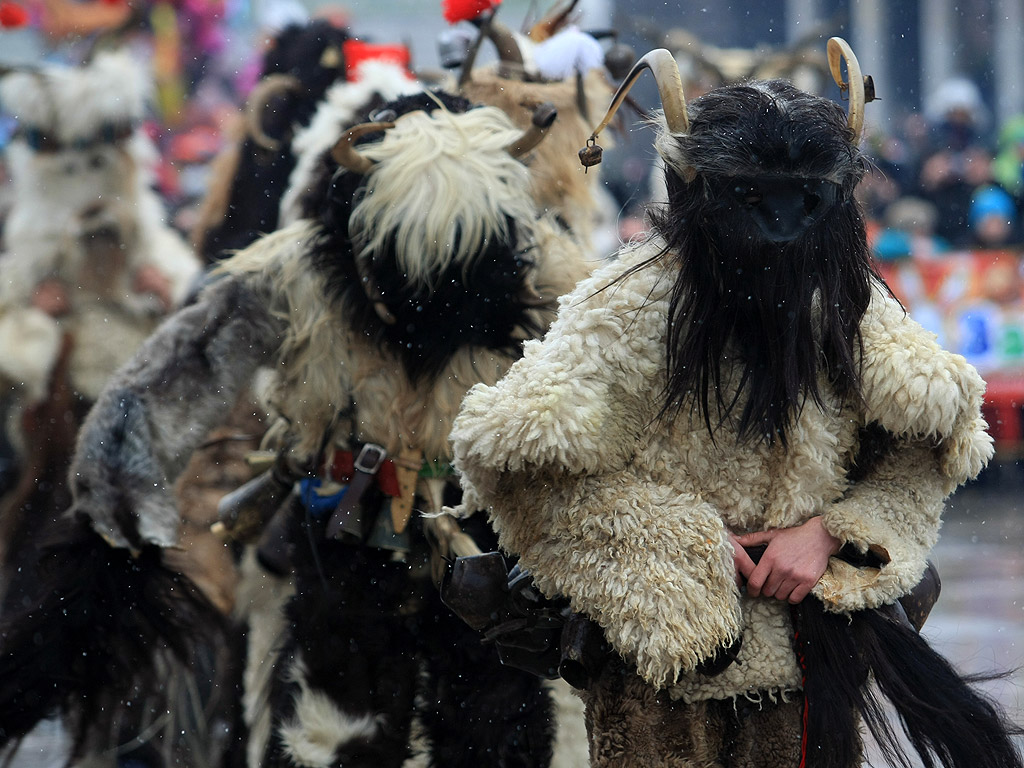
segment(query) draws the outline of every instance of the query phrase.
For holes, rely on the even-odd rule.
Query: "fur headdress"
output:
[[[83,146],[127,137],[143,119],[152,88],[144,69],[126,51],[100,52],[89,65],[81,68],[50,66],[37,70],[13,72],[0,81],[0,104],[19,121],[19,134],[33,149],[42,150]]]

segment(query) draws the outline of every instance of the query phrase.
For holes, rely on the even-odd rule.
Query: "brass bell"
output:
[[[592,167],[601,163],[603,152],[603,148],[596,144],[596,139],[592,138],[588,140],[586,146],[579,151],[579,157],[582,165],[586,168]]]

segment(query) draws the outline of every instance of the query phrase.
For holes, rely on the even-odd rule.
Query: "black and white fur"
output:
[[[501,112],[442,96],[424,96],[391,105],[397,125],[358,148],[378,164],[365,178],[324,161],[328,182],[306,218],[262,239],[224,265],[225,276],[162,327],[104,391],[83,428],[71,473],[74,501],[70,515],[88,524],[69,528],[75,542],[66,551],[107,546],[159,565],[161,550],[177,542],[178,518],[169,487],[189,456],[224,415],[258,366],[275,371],[267,400],[278,418],[266,440],[297,466],[317,465],[329,451],[378,441],[394,454],[411,442],[438,462],[450,459],[447,433],[466,388],[479,381],[495,381],[518,354],[520,340],[537,335],[553,314],[554,300],[585,272],[572,241],[534,212],[523,167],[504,150],[520,133]],[[288,604],[285,636],[274,650],[269,697],[272,732],[268,736],[263,765],[401,765],[413,757],[409,743],[414,714],[424,731],[423,756],[435,765],[543,765],[550,759],[549,706],[536,681],[499,665],[441,611],[429,573],[429,551],[418,517],[412,523],[413,550],[402,563],[378,551],[326,540],[320,523],[298,515],[291,522],[296,553],[295,594]],[[164,615],[139,615],[157,646],[175,648],[184,624]],[[14,675],[30,641],[13,623],[2,646],[0,669]],[[356,274],[367,269],[385,290],[384,302],[403,325],[383,323]],[[69,705],[75,695],[118,697],[119,692],[79,691],[71,689],[25,713],[30,720]],[[96,614],[95,640],[119,631],[120,616]],[[158,666],[140,658],[135,669],[152,683]],[[431,510],[439,501],[424,484],[417,506]],[[459,304],[479,297],[481,313],[470,316]],[[16,707],[14,699],[0,697],[0,715]],[[63,580],[74,581],[71,559]]]

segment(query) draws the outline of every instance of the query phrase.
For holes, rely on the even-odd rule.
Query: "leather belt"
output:
[[[326,534],[329,538],[339,538],[350,516],[359,519],[359,510],[361,499],[373,482],[376,475],[387,455],[386,449],[377,444],[365,443],[354,461],[352,477],[347,489],[328,522]]]

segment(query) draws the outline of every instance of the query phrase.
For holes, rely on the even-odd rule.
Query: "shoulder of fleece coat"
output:
[[[600,269],[560,299],[558,315],[543,340],[526,342],[523,356],[495,386],[476,385],[468,392],[452,433],[457,466],[462,470],[517,471],[529,466],[547,465],[574,472],[591,472],[619,468],[633,454],[636,436],[630,434],[642,427],[635,411],[649,400],[647,395],[662,363],[669,280],[665,278],[664,261],[643,262],[656,258],[663,248],[653,240],[623,252],[620,259]]]
[[[941,469],[949,479],[950,489],[976,476],[993,455],[992,439],[980,411],[986,385],[976,370],[961,356],[942,349],[934,336],[909,317],[901,306],[878,285],[861,326],[864,347],[862,377],[867,420],[877,422],[898,437],[933,439],[940,445]]]

